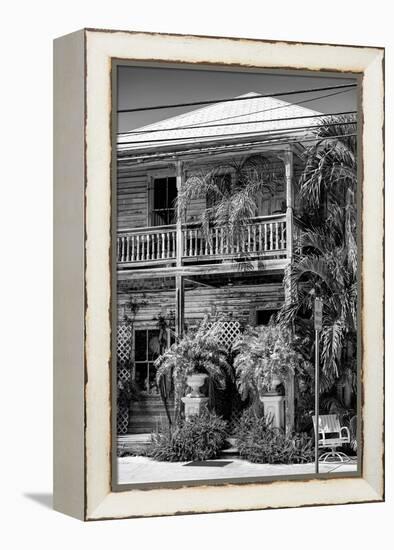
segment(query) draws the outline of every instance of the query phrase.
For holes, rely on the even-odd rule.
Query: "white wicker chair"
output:
[[[331,462],[339,460],[341,462],[349,461],[351,459],[344,453],[336,450],[339,447],[346,443],[350,443],[350,433],[348,427],[341,427],[338,416],[335,414],[330,415],[319,415],[319,440],[318,447],[323,449],[324,448],[331,450],[326,452],[319,457],[319,461],[326,462]],[[316,431],[316,419],[313,415],[313,422],[314,428]]]

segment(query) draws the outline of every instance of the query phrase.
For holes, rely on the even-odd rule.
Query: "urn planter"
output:
[[[192,392],[188,394],[188,397],[199,398],[204,397],[200,390],[200,389],[203,385],[208,375],[203,373],[195,373],[197,374],[189,375],[187,378],[187,385],[191,388]]]
[[[188,396],[182,398],[185,408],[185,415],[187,421],[191,416],[200,414],[206,407],[209,399],[202,394],[200,390],[204,383],[208,375],[203,373],[196,373],[187,377],[187,383],[192,391],[186,395]]]

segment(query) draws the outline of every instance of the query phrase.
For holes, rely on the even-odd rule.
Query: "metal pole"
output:
[[[319,330],[316,329],[315,332],[315,473],[318,474],[319,472],[319,455],[318,451],[319,435],[319,394],[320,384],[319,361]]]

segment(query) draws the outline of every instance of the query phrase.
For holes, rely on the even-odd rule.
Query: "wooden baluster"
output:
[[[250,225],[248,225],[247,228],[248,238],[247,236],[248,241],[247,239],[248,245],[247,247],[248,249],[249,254],[251,250],[251,236]]]
[[[130,260],[133,261],[134,261],[134,256],[135,242],[135,236],[133,235],[130,236],[131,240],[131,256]]]
[[[256,230],[257,229],[255,223],[253,226],[253,252],[256,252],[256,247],[257,243],[256,241],[257,237]]]
[[[208,236],[204,233],[205,248],[204,253],[205,251],[205,256],[209,255],[208,254],[208,242],[210,239],[210,230],[208,230]]]
[[[161,258],[164,259],[165,259],[165,234],[163,233],[161,233]]]
[[[146,255],[147,257],[146,250],[146,245],[147,237],[148,236],[144,235],[142,237],[142,259],[145,260],[146,260]]]
[[[147,245],[147,259],[150,260],[150,234],[148,233],[146,237]]]
[[[217,227],[215,229],[215,254],[218,255],[219,251],[219,231]]]
[[[166,234],[166,258],[168,259],[170,256],[170,235],[168,231]]]
[[[267,223],[264,223],[264,251],[267,251]]]
[[[278,250],[280,248],[279,244],[278,227],[278,222],[276,222],[275,225],[276,241],[276,249]]]
[[[224,250],[223,248],[224,246],[223,228],[224,227],[220,227],[220,254],[223,254]]]
[[[263,224],[259,223],[259,245],[258,249],[259,247],[259,252],[263,251],[262,250],[262,225]]]
[[[175,258],[176,256],[176,231],[173,231],[172,234],[173,244],[172,253],[172,257]]]
[[[197,256],[198,254],[198,231],[196,228],[194,232],[195,237],[194,250],[194,255]]]
[[[183,254],[186,258],[188,255],[187,238],[187,229],[186,227],[183,231],[183,236],[184,240],[183,247]]]
[[[127,247],[126,254],[127,260],[125,261],[129,262],[130,260],[130,236],[127,236],[126,239],[126,249]]]
[[[272,221],[269,225],[270,244],[269,250],[272,251],[273,249],[273,235],[274,237],[273,230],[273,226]]]
[[[140,237],[137,233],[136,240],[136,261],[139,261],[140,259],[140,248],[139,241]]]
[[[186,241],[186,246],[184,247],[185,255],[185,256],[189,257],[190,255],[190,229],[185,229]]]

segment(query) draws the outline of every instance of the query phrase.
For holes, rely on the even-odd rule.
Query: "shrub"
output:
[[[296,349],[296,340],[290,331],[278,325],[262,325],[255,327],[246,327],[244,333],[239,336],[232,346],[232,351],[237,353],[234,362],[238,389],[243,400],[249,398],[255,400],[264,393],[273,389],[274,380],[286,381],[288,375],[294,373],[296,368],[305,362],[302,356]]]
[[[171,429],[170,427],[163,428],[152,435],[152,441],[144,454],[156,460],[173,462],[211,459],[216,457],[221,449],[225,446],[227,424],[223,419],[205,410],[202,414],[190,417],[190,419],[181,421],[177,427]]]
[[[236,429],[235,435],[240,457],[255,463],[284,464],[295,464],[313,461],[314,451],[312,445],[312,439],[305,434],[297,434],[293,436],[286,435],[282,429],[272,427],[272,422],[263,417],[258,417],[252,409],[248,409],[243,414]]]

